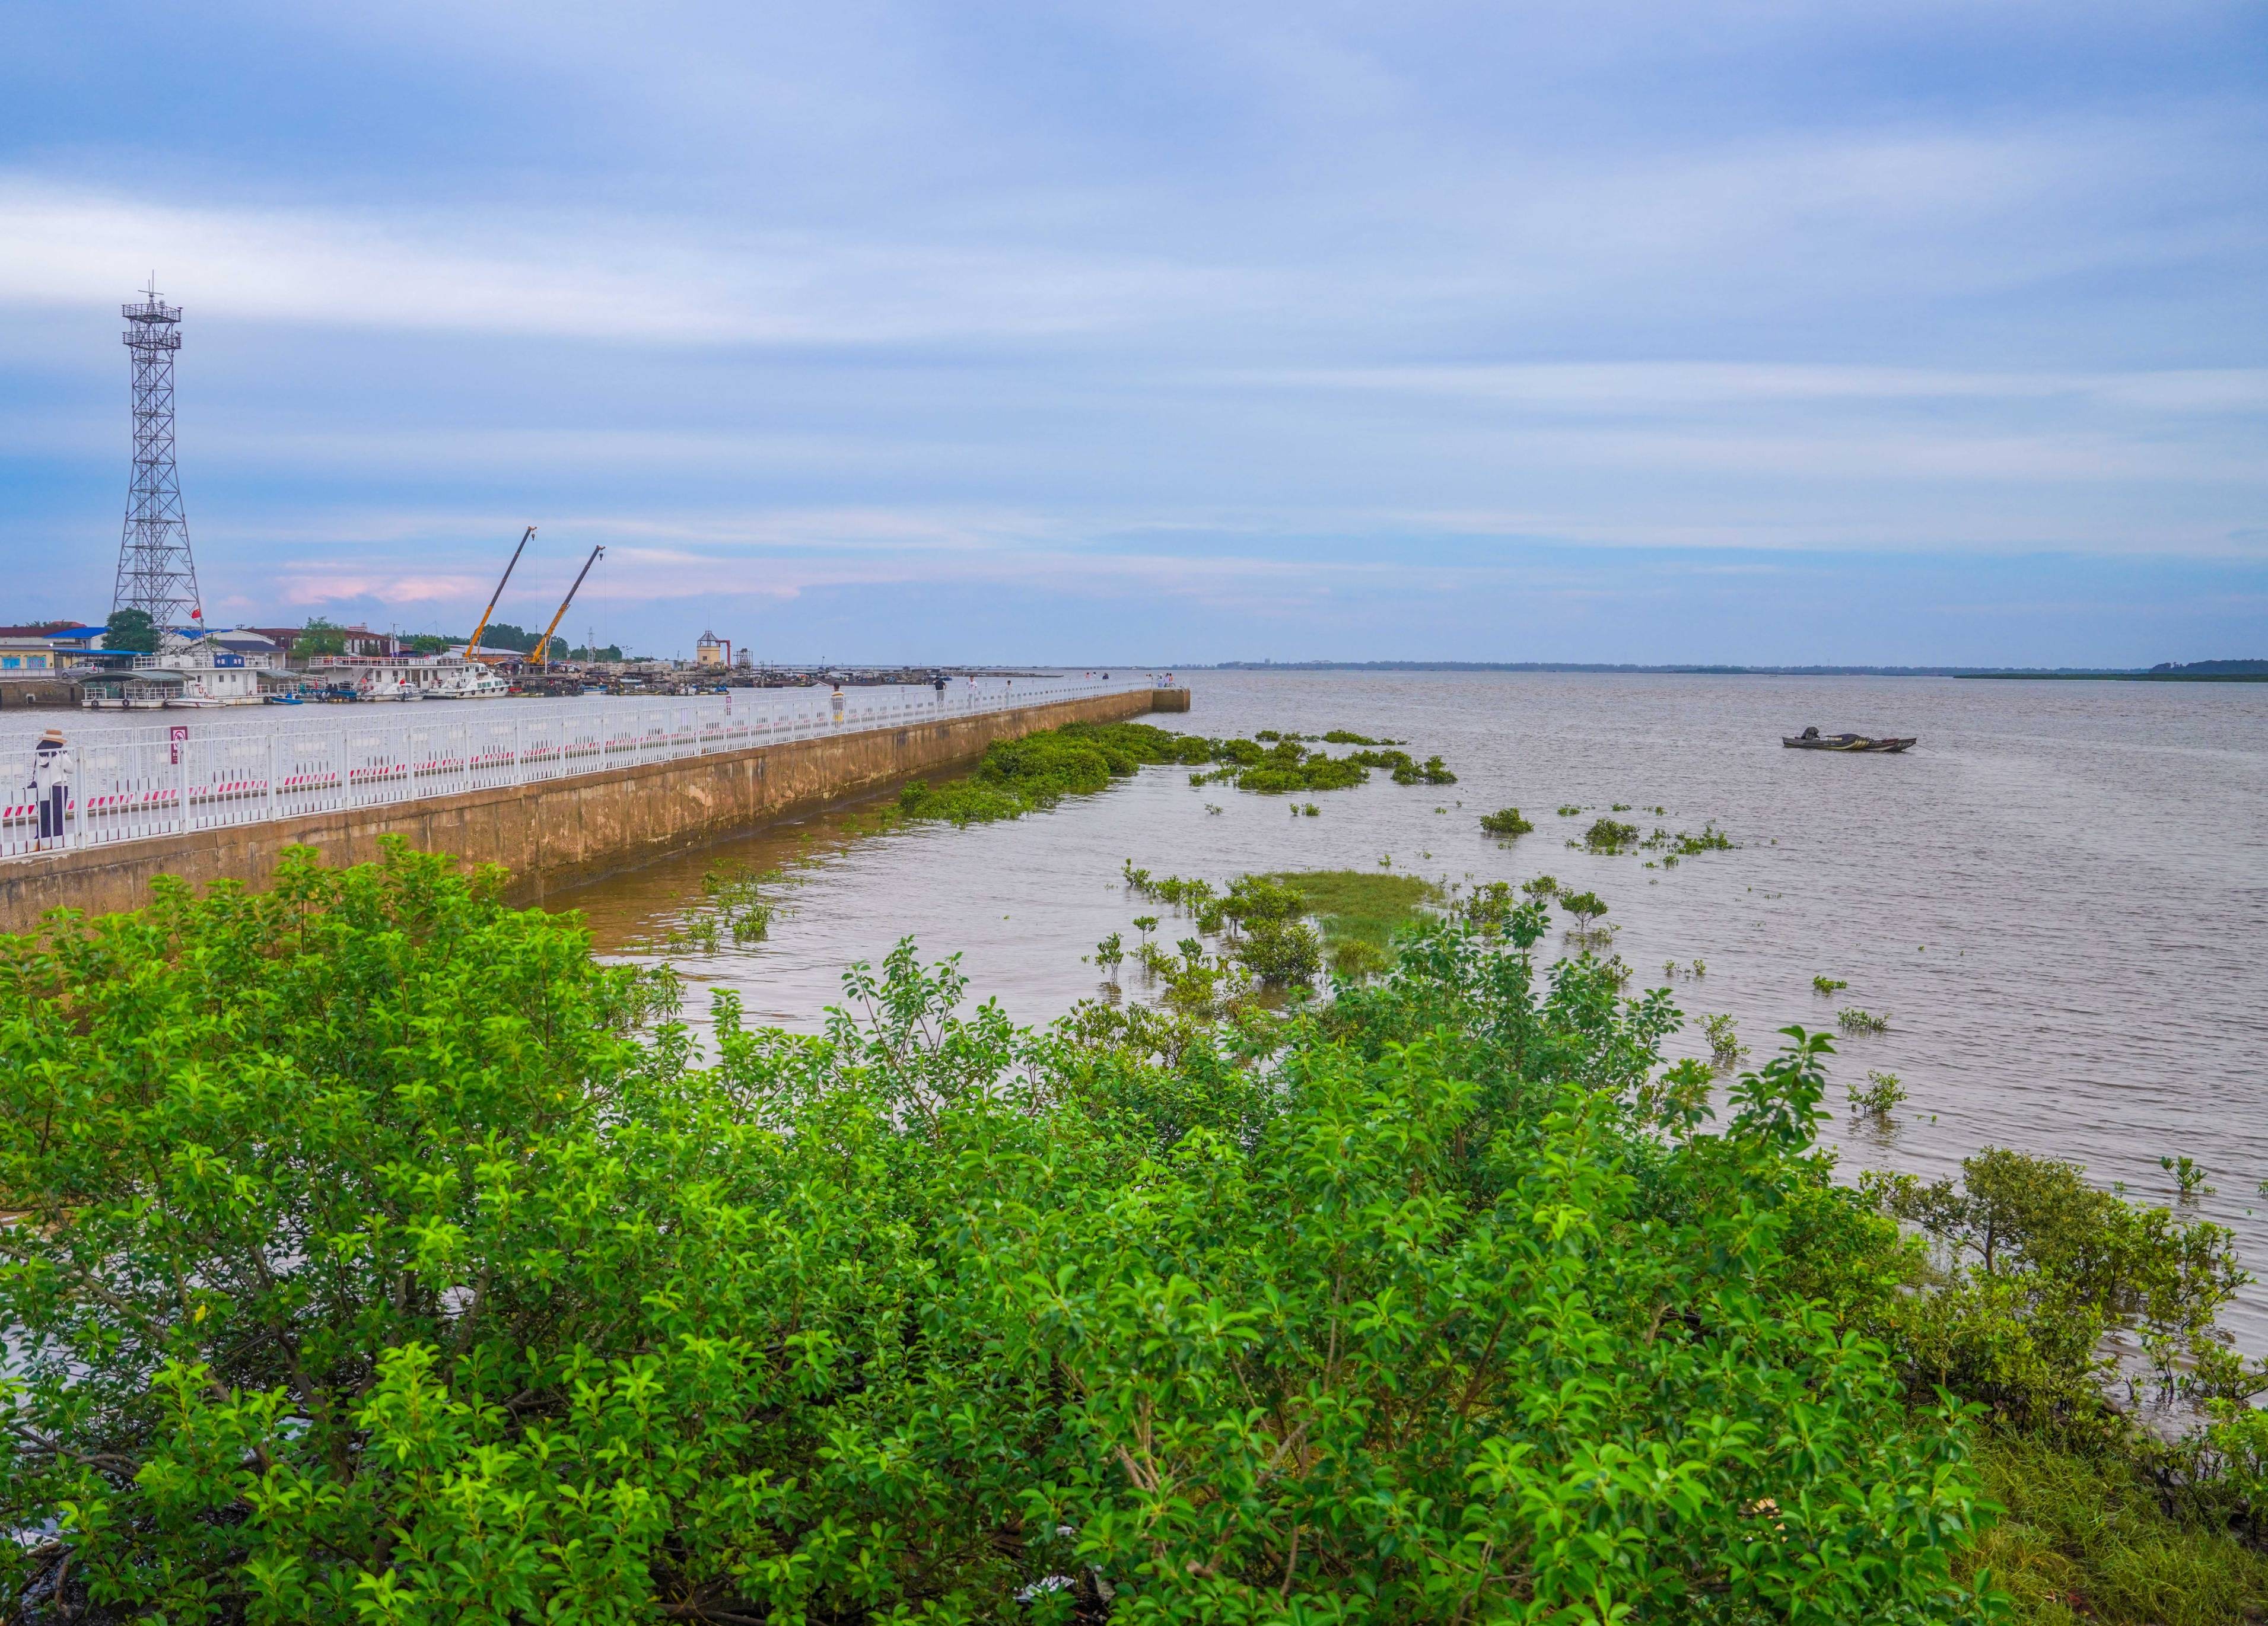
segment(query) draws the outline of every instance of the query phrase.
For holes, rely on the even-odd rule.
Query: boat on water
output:
[[[1786,748],[1861,753],[1902,753],[1917,743],[1918,737],[1874,737],[1853,733],[1822,734],[1816,726],[1809,726],[1796,737],[1783,737],[1783,744]]]
[[[310,663],[311,676],[319,683],[350,685],[356,699],[366,702],[405,702],[432,699],[460,699],[501,697],[508,692],[508,684],[483,664],[449,652],[438,656],[320,657]]]

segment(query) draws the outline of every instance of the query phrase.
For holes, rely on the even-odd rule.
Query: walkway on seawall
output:
[[[67,906],[94,916],[141,906],[156,875],[174,874],[201,887],[225,879],[263,884],[285,846],[313,846],[334,865],[376,858],[380,836],[400,835],[414,847],[505,865],[529,901],[554,887],[976,760],[990,743],[1068,723],[1123,721],[1152,712],[1188,711],[1188,689],[1093,686],[1092,693],[1015,695],[1015,704],[893,706],[845,720],[700,728],[594,753],[586,769],[572,754],[523,747],[510,761],[493,751],[387,767],[383,778],[345,765],[319,784],[295,784],[306,776],[279,770],[258,779],[179,779],[169,806],[190,807],[189,828],[163,807],[154,818],[174,828],[0,859],[0,931],[27,932],[48,909]],[[279,752],[264,732],[243,751]],[[214,791],[240,784],[252,786],[231,801]],[[735,743],[752,732],[765,743]]]

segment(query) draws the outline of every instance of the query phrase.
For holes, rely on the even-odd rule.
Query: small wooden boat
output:
[[[1783,744],[1786,748],[1861,753],[1902,753],[1917,743],[1918,737],[1872,737],[1852,733],[1823,735],[1814,726],[1806,728],[1800,736],[1783,738]]]

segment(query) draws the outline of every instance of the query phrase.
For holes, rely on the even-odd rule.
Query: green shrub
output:
[[[1583,837],[1583,846],[1591,852],[1601,854],[1618,854],[1631,850],[1638,841],[1639,834],[1636,827],[1608,817],[1601,817],[1587,828]]]
[[[1322,941],[1313,928],[1298,920],[1263,919],[1248,926],[1234,953],[1237,961],[1266,988],[1310,984],[1322,968]]]
[[[334,873],[295,852],[269,895],[166,887],[147,912],[0,943],[0,1185],[23,1217],[0,1234],[0,1313],[13,1330],[0,1514],[53,1540],[0,1547],[0,1604],[60,1582],[82,1616],[313,1622],[1328,1619],[1349,1624],[1521,1618],[1847,1622],[1950,1618],[1971,1611],[1951,1570],[1981,1519],[1957,1419],[1907,1396],[1876,1345],[1841,1333],[1815,1277],[1873,1218],[1826,1181],[1810,1145],[1824,1078],[1813,1040],[1734,1085],[1721,1133],[1648,1090],[1675,1014],[1660,994],[1627,1001],[1593,961],[1534,967],[1540,909],[1494,944],[1443,923],[1416,927],[1390,972],[1306,1015],[1198,1015],[1214,965],[1189,956],[1184,1011],[1083,1011],[1043,1034],[1021,1033],[902,944],[880,969],[855,967],[822,1036],[747,1029],[730,992],[714,995],[712,1046],[666,1020],[668,982],[596,966],[575,921],[503,908],[497,881],[393,848],[383,865]]]
[[[1531,832],[1535,827],[1516,807],[1507,807],[1492,813],[1483,815],[1479,822],[1484,833],[1503,839],[1510,839]]]

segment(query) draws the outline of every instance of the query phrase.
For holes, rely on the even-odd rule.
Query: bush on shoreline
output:
[[[721,993],[710,1068],[675,1021],[637,1032],[672,990],[593,963],[574,921],[502,907],[493,881],[395,847],[382,865],[333,873],[297,853],[269,895],[165,887],[152,909],[0,949],[10,1069],[0,1175],[15,1206],[0,1304],[18,1335],[5,1482],[10,1524],[56,1534],[0,1555],[11,1606],[56,1584],[94,1616],[345,1621],[871,1619],[1280,1618],[1440,1622],[1526,1608],[1878,1620],[1956,1610],[1952,1560],[1978,1521],[1975,1478],[1949,1414],[1905,1406],[1889,1362],[1800,1291],[1786,1241],[1822,1080],[1801,1057],[1756,1074],[1724,1133],[1662,1139],[1629,1108],[1674,1018],[1660,997],[1624,1002],[1587,961],[1533,976],[1541,911],[1530,906],[1499,944],[1433,927],[1381,979],[1314,1013],[1219,1027],[1166,1068],[1064,1025],[1024,1033],[903,945],[879,971],[858,967],[823,1038],[748,1030]]]
[[[1956,1621],[1993,1614],[1984,1557],[2020,1570],[2019,1612],[2043,1621],[2172,1525],[2128,1490],[2116,1531],[2079,1529],[2068,1496],[1992,1530],[1962,1404],[1991,1397],[1960,1360],[1916,1365],[1932,1294],[1966,1293],[1976,1351],[2072,1303],[2128,1328],[2161,1301],[2196,1330],[2220,1279],[2201,1266],[2185,1299],[2147,1299],[2176,1243],[2209,1262],[2210,1233],[2095,1212],[2055,1175],[1874,1196],[1837,1184],[1815,1141],[1831,1043],[1813,1033],[1732,1085],[1714,1128],[1705,1067],[1660,1064],[1678,1012],[1588,955],[1541,965],[1546,907],[1505,895],[1479,926],[1421,920],[1368,981],[1285,1014],[1247,1008],[1219,1019],[1092,1005],[1028,1031],[902,943],[880,968],[854,967],[823,1036],[748,1028],[720,991],[708,1052],[676,1019],[673,977],[596,965],[577,920],[503,906],[500,877],[391,844],[382,864],[335,872],[296,850],[267,894],[163,882],[148,910],[0,941],[0,1310],[11,1331],[0,1513],[34,1539],[0,1546],[0,1604],[22,1619],[218,1621]],[[2183,1471],[2194,1516],[2155,1575],[2204,1575],[2172,1602],[2263,1597],[2220,1521],[2264,1454],[2239,1421]],[[1957,1263],[1984,1224],[2014,1250],[1947,1278],[1893,1216],[1930,1215]],[[2095,1299],[2057,1239],[2097,1221],[2127,1240]],[[1211,896],[1253,930],[1289,919],[1285,887],[1262,879]],[[2109,1427],[2060,1378],[2040,1390],[2066,1431]],[[2052,1378],[2092,1353],[2034,1338]]]

